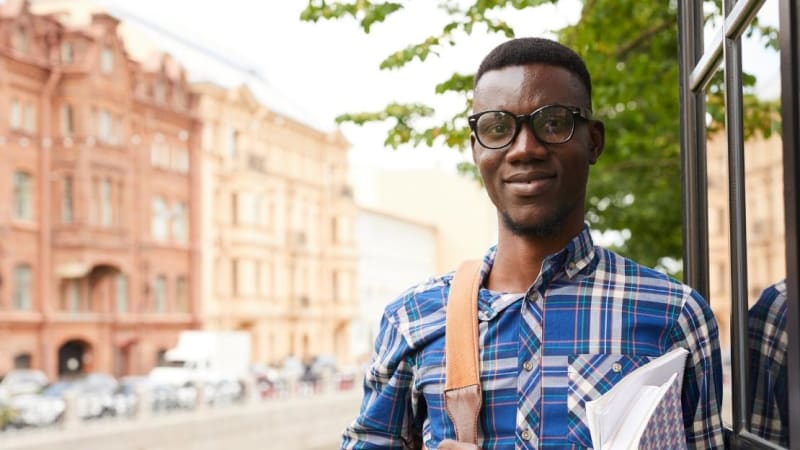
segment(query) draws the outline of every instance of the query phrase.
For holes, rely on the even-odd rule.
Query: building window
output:
[[[32,357],[30,353],[22,353],[14,356],[14,369],[31,369],[31,363]]]
[[[109,112],[105,110],[101,110],[98,115],[98,129],[97,138],[101,141],[106,143],[111,142],[112,138],[112,131],[111,116]]]
[[[257,195],[251,192],[241,192],[236,196],[235,201],[241,203],[234,209],[238,216],[235,219],[234,223],[246,225],[254,225],[258,223],[258,219],[260,215],[260,210],[259,199]]]
[[[119,273],[116,277],[116,310],[121,313],[128,312],[128,280],[125,274]]]
[[[182,148],[178,148],[173,151],[172,159],[172,166],[175,171],[182,173],[188,173],[189,169],[189,156],[188,149]]]
[[[109,227],[113,225],[113,215],[112,192],[112,184],[110,179],[103,179],[100,184],[100,226]]]
[[[32,268],[27,264],[18,264],[14,269],[13,305],[14,309],[19,310],[30,310],[32,305],[32,296],[31,292],[32,288]]]
[[[66,41],[61,44],[60,48],[60,52],[61,60],[62,64],[72,64],[74,57],[74,51],[72,43]]]
[[[239,209],[238,207],[239,195],[235,192],[231,194],[231,223],[235,225],[239,223],[238,211]]]
[[[68,224],[73,222],[74,218],[73,199],[73,177],[68,175],[64,177],[62,188],[62,200],[61,215],[62,223]]]
[[[33,210],[32,187],[31,177],[27,172],[17,171],[14,175],[14,212],[15,218],[29,221],[33,219]]]
[[[20,27],[15,30],[13,41],[13,48],[20,52],[27,52],[28,46],[28,36],[27,32],[24,28]]]
[[[9,128],[13,130],[20,130],[22,127],[22,108],[19,100],[13,98],[10,103],[9,112]]]
[[[157,240],[163,241],[168,238],[168,233],[169,211],[166,202],[160,197],[155,197],[152,202],[151,221],[151,229],[152,237]]]
[[[226,147],[226,155],[230,158],[235,158],[237,154],[238,150],[238,146],[239,134],[235,129],[231,128],[227,130]]]
[[[26,103],[24,107],[24,130],[29,133],[34,133],[36,129],[36,109],[32,103]]]
[[[176,202],[173,206],[172,234],[174,239],[179,242],[187,242],[187,208],[185,203],[181,202]]]
[[[175,302],[177,312],[189,312],[188,295],[188,289],[187,278],[184,276],[178,276],[176,280],[175,293]]]
[[[163,82],[159,80],[156,80],[153,86],[153,96],[156,102],[160,104],[165,103],[166,97],[166,90]]]
[[[231,260],[231,291],[233,295],[238,295],[241,288],[238,275],[239,273],[239,261],[235,259]]]
[[[259,208],[259,215],[257,216],[258,224],[264,226],[268,225],[271,217],[270,212],[271,214],[270,202],[269,195],[265,194],[260,195],[258,200]]]
[[[63,137],[72,137],[75,131],[74,124],[74,117],[73,110],[72,106],[68,104],[64,104],[61,108],[61,132]]]
[[[101,56],[100,60],[102,73],[107,74],[112,74],[114,67],[114,56],[113,51],[109,46],[104,46],[101,52]]]
[[[332,271],[332,297],[333,302],[338,302],[341,297],[340,290],[340,286],[339,273],[336,271]]]
[[[64,309],[69,312],[75,313],[81,310],[81,303],[80,280],[76,279],[71,279],[67,281],[65,295],[66,299]]]
[[[154,287],[154,311],[160,313],[165,312],[166,308],[166,298],[167,280],[166,276],[162,275],[158,275],[155,280]]]
[[[157,140],[152,143],[151,148],[151,164],[153,167],[166,168],[170,168],[170,154],[168,146],[161,140]]]

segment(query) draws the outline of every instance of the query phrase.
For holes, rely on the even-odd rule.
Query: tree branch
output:
[[[645,30],[629,43],[618,50],[616,55],[618,59],[622,60],[626,59],[627,55],[653,37],[657,35],[661,32],[677,25],[677,16],[674,16],[672,20],[665,21],[654,27]]]

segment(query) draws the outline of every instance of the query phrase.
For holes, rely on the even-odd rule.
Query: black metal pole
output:
[[[703,19],[702,2],[691,0],[681,0],[678,4],[678,16],[679,38],[678,46],[680,82],[680,126],[681,146],[683,217],[683,259],[684,281],[698,291],[709,302],[707,206],[707,181],[705,139],[705,102],[704,93],[701,86],[697,91],[692,91],[690,79],[692,71],[703,53]]]
[[[800,8],[796,0],[780,0],[780,29],[782,128],[784,174],[784,190],[787,290],[787,318],[788,348],[787,363],[789,423],[789,449],[800,450],[800,309],[798,293],[798,277],[800,246],[798,239],[798,224],[800,220],[798,205],[800,189],[800,159],[798,155],[800,148],[800,70]]]
[[[723,42],[723,51],[725,82],[726,126],[728,145],[730,230],[731,276],[731,343],[733,432],[737,434],[749,430],[748,393],[749,395],[748,370],[749,345],[748,340],[748,301],[746,215],[743,106],[741,41],[739,37],[729,38],[726,33]],[[734,7],[734,0],[724,0],[724,8],[726,17]]]

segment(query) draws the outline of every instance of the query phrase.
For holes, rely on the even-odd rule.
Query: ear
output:
[[[470,143],[473,161],[473,163],[477,164],[476,140],[476,139],[474,135],[475,134],[470,133]]]
[[[595,164],[602,152],[604,147],[605,131],[604,124],[600,121],[594,120],[589,123],[590,143],[590,164]]]

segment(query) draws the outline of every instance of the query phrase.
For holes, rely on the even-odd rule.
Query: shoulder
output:
[[[384,310],[384,318],[395,326],[412,348],[417,346],[435,336],[444,332],[445,317],[447,296],[449,292],[450,283],[453,277],[453,272],[440,276],[434,277],[410,287],[387,305]]]
[[[785,280],[784,280],[769,286],[763,290],[755,304],[748,311],[748,320],[749,332],[751,339],[751,344],[767,337],[780,338],[786,326],[787,298]]]
[[[753,312],[763,312],[764,315],[782,316],[786,309],[786,287],[785,280],[781,280],[781,281],[769,286],[763,290],[758,299],[751,309],[751,316]]]
[[[596,247],[597,258],[596,277],[604,277],[611,283],[624,283],[627,289],[635,294],[637,299],[671,303],[682,308],[688,306],[702,309],[707,308],[707,303],[696,290],[664,273],[636,262],[612,251],[601,247]]]

